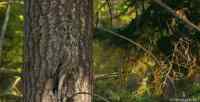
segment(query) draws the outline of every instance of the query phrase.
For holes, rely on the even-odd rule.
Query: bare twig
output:
[[[172,71],[173,67],[171,62],[170,61],[170,66],[168,71],[167,72],[164,80],[163,83],[165,86],[167,84],[167,80],[170,76],[170,74]]]
[[[95,75],[95,80],[101,79],[114,78],[119,77],[119,73],[111,73],[107,74],[99,74]]]
[[[160,6],[164,8],[169,12],[176,17],[180,19],[185,23],[191,27],[195,29],[200,32],[200,28],[189,20],[189,19],[182,17],[181,16],[176,14],[176,11],[171,8],[171,7],[164,3],[160,0],[152,0],[155,2],[160,5]]]
[[[17,94],[17,96],[22,96],[22,95],[21,91],[17,88],[17,84],[18,84],[22,81],[20,76],[19,78],[18,76],[18,79],[17,77],[12,85],[11,89],[15,90]]]

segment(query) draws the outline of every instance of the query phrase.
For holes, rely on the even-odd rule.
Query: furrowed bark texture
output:
[[[91,95],[87,94],[75,94],[80,92],[88,93],[92,93],[92,83],[91,66],[92,26],[92,0],[25,0],[25,19],[26,17],[25,26],[25,47],[24,62],[25,60],[23,77],[24,83],[24,97],[23,102],[91,102]]]

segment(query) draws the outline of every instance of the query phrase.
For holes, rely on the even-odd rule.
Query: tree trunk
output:
[[[24,62],[25,60],[23,77],[24,83],[24,97],[23,102],[91,102],[92,94],[92,80],[91,67],[92,61],[91,57],[92,37],[92,0],[25,0],[25,9],[26,7],[25,16],[26,19],[25,24],[25,47]]]

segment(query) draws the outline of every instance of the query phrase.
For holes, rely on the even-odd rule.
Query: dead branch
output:
[[[160,66],[161,65],[160,62],[156,56],[150,51],[144,47],[140,44],[134,41],[129,38],[126,37],[122,35],[117,33],[105,28],[98,28],[113,35],[125,40],[138,47],[138,48],[142,48],[141,49],[152,57],[156,63],[156,64]]]
[[[195,29],[200,32],[200,28],[189,20],[189,19],[186,18],[181,16],[182,15],[178,15],[175,10],[174,11],[171,7],[164,3],[160,0],[152,0],[155,2],[160,5],[160,6],[164,8],[173,15],[178,18],[191,27]]]

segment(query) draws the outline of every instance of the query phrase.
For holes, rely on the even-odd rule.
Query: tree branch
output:
[[[182,17],[181,16],[176,14],[176,11],[171,8],[171,7],[164,3],[160,0],[152,0],[155,2],[160,5],[160,6],[164,8],[173,15],[178,18],[191,27],[195,29],[200,32],[200,28],[189,20],[189,19]]]
[[[98,28],[113,35],[125,40],[138,47],[139,48],[140,48],[145,52],[148,54],[155,60],[156,64],[160,66],[161,65],[160,62],[156,56],[151,52],[140,44],[122,35],[112,31],[108,29],[102,28]]]
[[[107,74],[101,74],[95,75],[95,80],[101,79],[114,78],[112,77],[116,78],[114,77],[119,77],[119,74],[117,73],[111,73]]]

